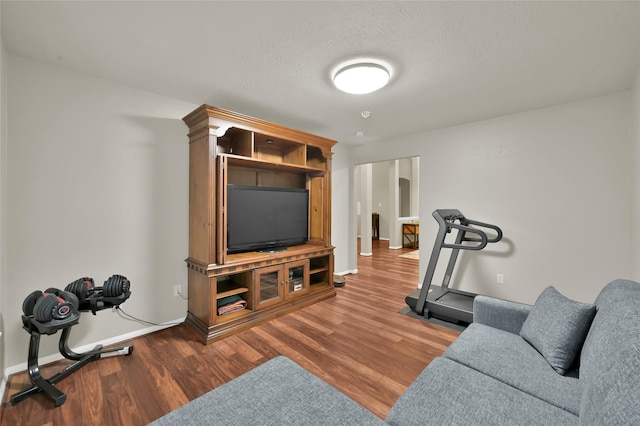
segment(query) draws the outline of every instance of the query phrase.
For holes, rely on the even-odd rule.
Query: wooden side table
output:
[[[402,224],[403,246],[405,248],[410,248],[419,249],[419,222],[411,222]]]

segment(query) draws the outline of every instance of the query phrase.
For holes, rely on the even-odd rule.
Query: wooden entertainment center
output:
[[[188,309],[186,321],[204,343],[212,342],[260,323],[335,295],[333,279],[333,247],[331,243],[331,148],[336,142],[331,140],[237,113],[206,105],[202,105],[182,119],[189,128],[189,233],[188,282]],[[283,251],[229,253],[227,245],[227,188],[228,184],[266,187],[307,189],[309,194],[308,241],[304,244],[287,247]],[[230,300],[235,301],[235,305],[223,305],[219,312],[220,305]]]

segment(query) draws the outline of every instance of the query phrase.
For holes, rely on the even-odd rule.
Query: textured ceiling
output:
[[[196,104],[206,103],[276,122],[347,143],[358,144],[465,123],[628,89],[640,66],[640,2],[381,2],[377,1],[257,2],[172,1],[152,2],[65,2],[1,1],[2,40],[8,52]],[[340,61],[358,56],[376,56],[393,65],[391,84],[376,93],[352,96],[338,91],[330,83],[330,72]],[[372,111],[369,120],[359,116],[362,110]]]

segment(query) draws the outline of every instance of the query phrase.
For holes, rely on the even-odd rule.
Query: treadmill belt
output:
[[[473,308],[473,303],[474,297],[449,291],[436,300],[441,304],[454,307],[465,311],[472,312]]]

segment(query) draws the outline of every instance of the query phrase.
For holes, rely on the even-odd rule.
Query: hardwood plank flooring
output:
[[[132,356],[105,358],[89,364],[58,383],[57,387],[68,395],[63,406],[55,408],[52,400],[40,393],[15,406],[10,405],[9,397],[29,384],[27,372],[17,373],[9,378],[4,398],[0,426],[19,425],[144,425],[278,355],[285,355],[309,371],[337,388],[381,418],[385,417],[396,400],[434,357],[439,356],[458,335],[457,331],[396,313],[405,306],[404,297],[414,289],[418,279],[418,261],[397,257],[412,249],[390,250],[386,241],[374,241],[374,257],[359,257],[358,274],[348,275],[346,287],[337,288],[337,296],[268,322],[206,346],[198,342],[187,326],[182,324],[125,342],[135,347]],[[40,368],[44,377],[50,377],[70,364],[66,359]]]

